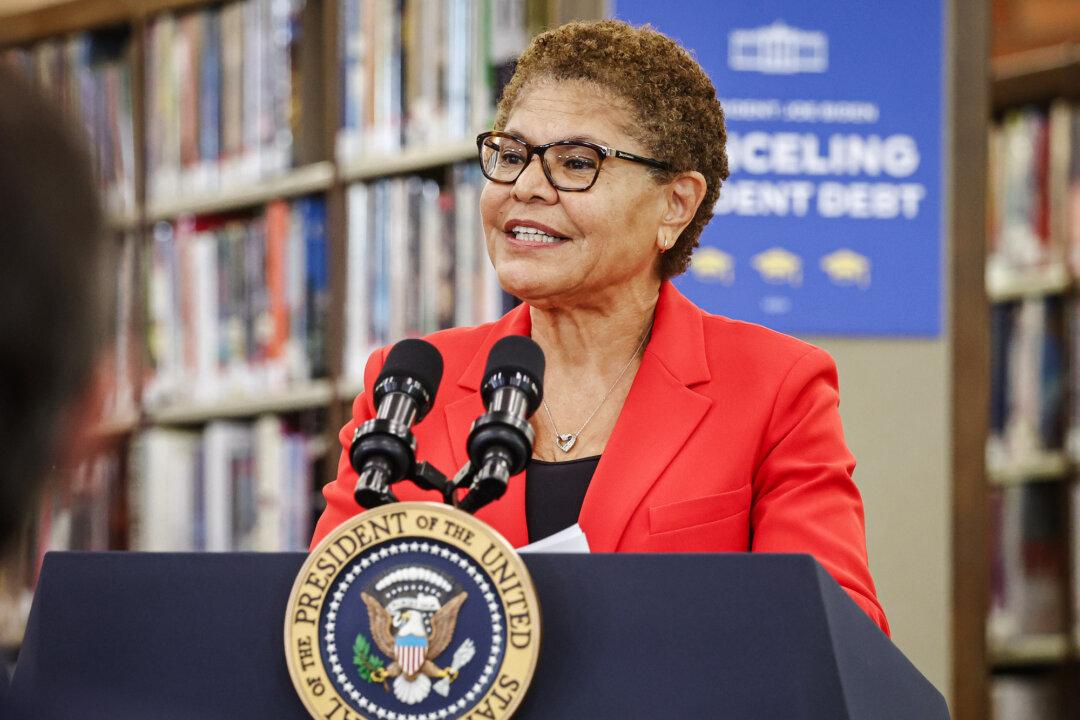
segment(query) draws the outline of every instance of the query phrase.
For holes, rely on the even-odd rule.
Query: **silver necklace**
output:
[[[651,322],[637,347],[615,380],[608,389],[598,404],[574,434],[561,434],[558,430],[546,400],[543,400],[543,405],[556,437],[556,444],[564,453],[568,453],[575,444],[581,433],[593,418],[622,378],[644,345],[651,331],[652,325]]]

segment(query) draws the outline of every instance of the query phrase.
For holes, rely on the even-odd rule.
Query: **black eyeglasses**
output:
[[[641,163],[663,170],[671,170],[667,163],[585,141],[575,140],[564,140],[541,145],[532,145],[521,139],[510,134],[496,131],[482,133],[476,138],[482,172],[490,181],[507,184],[513,184],[529,164],[534,155],[540,157],[544,174],[554,188],[564,191],[579,192],[589,190],[596,182],[604,159],[610,156]]]

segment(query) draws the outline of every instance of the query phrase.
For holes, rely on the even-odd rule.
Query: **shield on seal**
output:
[[[410,677],[415,676],[419,671],[425,660],[428,647],[428,640],[426,636],[412,635],[399,636],[395,640],[395,656],[405,676]]]

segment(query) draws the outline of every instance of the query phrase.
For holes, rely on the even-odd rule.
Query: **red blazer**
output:
[[[851,476],[856,462],[845,444],[838,407],[838,380],[834,362],[823,350],[762,327],[704,313],[667,282],[661,286],[652,334],[632,386],[585,497],[578,520],[594,552],[739,552],[808,553],[814,556],[879,626],[890,632],[868,568],[862,502]],[[427,337],[443,354],[445,370],[433,409],[415,428],[419,460],[428,460],[450,475],[466,461],[466,440],[471,422],[484,411],[479,390],[488,353],[495,341],[509,334],[530,335],[530,309],[523,304],[492,324],[441,331]],[[512,478],[506,496],[477,513],[516,547],[527,544],[524,472]],[[343,451],[336,480],[323,490],[328,505],[317,526],[312,546],[359,509],[351,495],[357,477]],[[356,427],[376,414],[370,396],[363,392],[353,403],[353,418],[340,432],[340,442],[347,451]],[[440,500],[436,495],[403,482],[394,488],[400,500]],[[371,355],[365,369],[365,387],[372,386],[385,361],[386,348]]]

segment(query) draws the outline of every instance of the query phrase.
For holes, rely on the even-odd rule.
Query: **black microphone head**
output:
[[[507,372],[518,371],[530,376],[535,382],[542,384],[545,370],[545,357],[539,345],[529,337],[518,335],[509,335],[496,342],[489,353],[484,375],[485,379],[499,371]]]
[[[385,381],[392,379],[409,378],[419,384],[427,395],[426,399],[416,398],[420,407],[417,422],[427,413],[434,401],[443,373],[443,360],[440,352],[429,342],[419,339],[405,339],[395,344],[388,354],[384,366],[377,379],[373,392],[376,408],[390,387]],[[391,383],[394,390],[401,390],[400,385]]]
[[[486,404],[490,399],[490,394],[505,382],[496,382],[499,378],[510,379],[518,373],[528,378],[529,382],[518,386],[529,395],[530,414],[535,411],[542,399],[542,392],[545,367],[545,357],[539,345],[527,336],[509,335],[496,342],[490,351],[485,369],[482,393]]]

